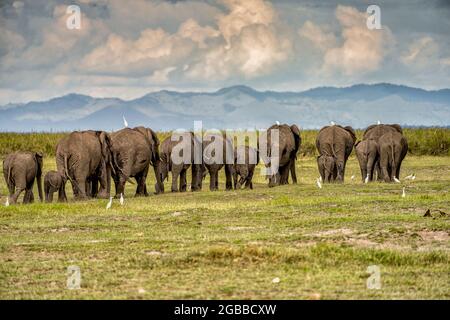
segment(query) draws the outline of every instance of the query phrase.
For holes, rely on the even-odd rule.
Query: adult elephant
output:
[[[57,170],[64,178],[63,186],[67,180],[71,181],[74,195],[76,199],[80,200],[85,199],[91,195],[91,189],[92,181],[96,181],[100,182],[100,189],[98,192],[98,197],[103,198],[108,198],[110,186],[109,182],[112,168],[111,165],[111,139],[108,133],[101,131],[86,130],[88,131],[76,131],[61,139],[56,146],[56,158]],[[64,186],[58,197],[58,201],[63,202],[67,201],[67,197]]]
[[[403,134],[402,127],[398,124],[375,124],[366,128],[363,135],[363,140],[372,140],[378,145],[380,137],[386,133],[391,132],[397,132]],[[377,174],[377,180],[381,181],[383,179],[379,161],[379,155],[374,164],[374,170]],[[369,181],[371,182],[373,177],[369,177]]]
[[[133,128],[125,128],[111,134],[111,139],[112,145],[111,150],[113,167],[115,169],[112,175],[115,185],[116,197],[124,194],[125,185],[126,181],[131,182],[130,178],[135,178],[137,185],[135,196],[148,196],[146,182],[149,166],[152,165],[154,169],[156,179],[159,186],[156,191],[163,189],[162,182],[157,171],[158,164],[160,160],[159,151],[159,141],[156,134],[152,129],[140,126]]]
[[[204,169],[201,156],[201,145],[193,132],[185,132],[181,133],[175,133],[168,137],[161,143],[160,152],[160,160],[158,166],[158,173],[162,182],[168,177],[170,171],[172,174],[172,183],[171,192],[184,192],[187,188],[187,178],[186,180],[187,171],[190,166],[192,171],[191,190],[193,191],[197,191],[201,189],[201,185]],[[164,192],[164,188],[160,189],[158,183],[156,183],[155,188],[157,192]],[[195,153],[198,152],[199,154],[196,161]],[[180,180],[178,189],[178,178]]]
[[[406,155],[408,150],[408,144],[406,139],[401,133],[397,132],[387,132],[378,139],[378,150],[380,157],[380,166],[383,178],[385,182],[392,182],[394,181],[399,182],[400,169],[402,162]]]
[[[15,204],[18,198],[23,191],[26,191],[22,202],[25,204],[34,202],[33,187],[35,179],[37,180],[38,190],[40,201],[43,202],[42,185],[42,178],[43,156],[40,152],[26,152],[16,152],[8,155],[3,162],[3,171],[5,180],[10,193],[9,200],[10,204]]]
[[[319,153],[318,162],[319,171],[324,182],[343,182],[344,180],[346,163],[351,153],[356,140],[356,136],[354,130],[349,126],[343,127],[338,125],[324,126],[319,132],[316,139],[316,147]]]
[[[210,176],[210,190],[213,191],[218,190],[219,176],[219,171],[224,167],[226,179],[226,190],[233,190],[233,185],[232,180],[234,164],[234,150],[232,141],[226,138],[225,135],[218,133],[210,133],[204,135],[202,144],[203,148],[203,163]]]
[[[272,172],[268,175],[269,179],[269,187],[275,187],[273,186],[288,184],[289,172],[291,172],[291,177],[294,184],[298,183],[297,182],[295,164],[297,157],[297,153],[300,149],[301,141],[300,132],[299,128],[295,125],[290,126],[286,124],[277,124],[270,127],[267,131],[267,159],[264,161],[267,168],[271,167]],[[273,159],[278,151],[278,167],[276,171],[272,169]],[[272,134],[277,130],[278,132],[278,141],[276,141]]]

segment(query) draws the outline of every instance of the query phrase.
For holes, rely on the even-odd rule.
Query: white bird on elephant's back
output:
[[[125,118],[123,114],[123,119],[124,127],[127,128],[128,127],[128,123]]]

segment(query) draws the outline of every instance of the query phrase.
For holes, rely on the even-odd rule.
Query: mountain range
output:
[[[116,130],[123,127],[123,115],[131,127],[142,125],[158,130],[192,129],[194,120],[202,120],[204,128],[235,129],[266,128],[277,121],[290,124],[295,123],[305,129],[319,128],[333,121],[339,124],[350,125],[356,128],[363,128],[378,121],[385,123],[397,123],[407,126],[450,126],[450,89],[430,91],[422,89],[384,83],[379,84],[360,84],[342,88],[334,87],[321,87],[299,92],[258,91],[250,87],[241,85],[224,88],[214,92],[180,92],[164,90],[150,93],[134,100],[124,100],[116,98],[98,98],[77,94],[70,94],[45,101],[0,105],[0,131],[26,132],[31,131],[65,131],[89,129]]]

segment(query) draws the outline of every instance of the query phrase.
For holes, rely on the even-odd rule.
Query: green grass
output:
[[[36,204],[0,207],[0,298],[25,299],[124,298],[149,299],[307,299],[319,297],[325,299],[385,298],[390,299],[450,299],[449,217],[434,213],[432,218],[422,217],[428,208],[450,212],[450,157],[409,156],[405,159],[401,178],[413,172],[417,175],[416,181],[399,184],[372,183],[367,185],[361,184],[356,158],[350,158],[344,184],[325,185],[320,191],[314,183],[318,175],[315,161],[313,157],[300,158],[297,164],[299,184],[268,189],[264,178],[256,174],[254,191],[227,191],[191,193],[166,194],[144,198],[132,198],[134,185],[127,185],[125,206],[121,207],[116,200],[110,210],[105,210],[106,200],[94,200],[61,204]],[[70,264],[81,267],[82,281],[80,290],[66,290],[67,268]],[[367,267],[374,264],[380,266],[382,287],[379,291],[366,289]],[[0,202],[5,203],[6,187],[2,178],[0,184]],[[46,158],[45,171],[55,168],[54,159]],[[153,190],[154,179],[150,176],[146,184]],[[406,186],[406,198],[401,198],[402,186]],[[280,283],[271,282],[274,277],[280,277]],[[219,187],[224,190],[223,176]],[[353,173],[357,178],[351,181]]]
[[[450,156],[450,128],[429,128],[413,129],[405,128],[404,134],[408,141],[409,147],[409,153],[412,155],[433,155]],[[41,151],[48,156],[55,156],[55,147],[58,141],[68,133],[0,133],[0,157],[17,150]],[[304,156],[312,156],[316,154],[315,140],[319,130],[301,130],[302,144],[300,154]],[[167,132],[159,132],[158,135],[161,141],[170,134]],[[356,130],[357,139],[361,139],[363,134],[363,130]]]

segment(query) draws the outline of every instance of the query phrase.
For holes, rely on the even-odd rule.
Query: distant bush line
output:
[[[446,156],[450,155],[450,129],[446,128],[405,128],[403,131],[408,141],[409,147],[409,153],[415,155],[421,155]],[[58,141],[69,133],[0,133],[0,157],[9,153],[20,150],[41,151],[47,156],[55,156],[55,147]],[[302,142],[300,155],[305,156],[313,156],[317,154],[315,146],[315,141],[318,130],[304,130],[301,132]],[[169,132],[160,132],[158,134],[161,140],[169,135]],[[363,130],[356,130],[358,140],[362,138]]]

